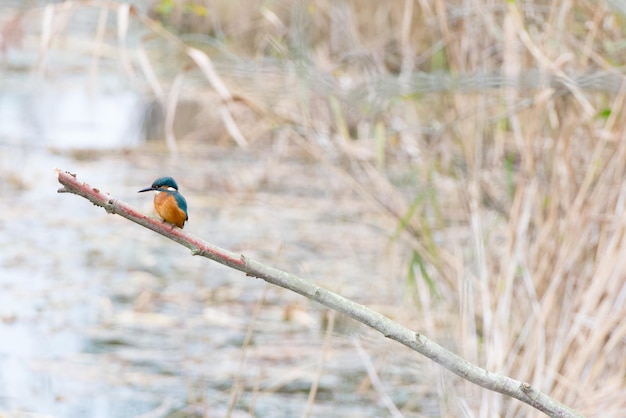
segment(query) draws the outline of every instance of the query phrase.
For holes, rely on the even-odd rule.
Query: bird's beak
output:
[[[156,190],[152,187],[148,187],[138,191],[138,193],[143,192],[151,191]]]

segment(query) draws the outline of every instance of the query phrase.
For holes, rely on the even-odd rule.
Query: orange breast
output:
[[[160,192],[155,195],[154,201],[154,205],[157,212],[166,222],[173,224],[182,229],[187,218],[187,213],[178,207],[176,200],[170,193],[164,192]]]

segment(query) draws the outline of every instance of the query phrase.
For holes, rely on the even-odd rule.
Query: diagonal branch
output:
[[[499,374],[490,372],[467,361],[420,334],[413,331],[369,308],[359,304],[296,276],[235,253],[222,249],[170,225],[140,213],[127,204],[97,189],[77,180],[76,175],[57,169],[56,172],[58,180],[63,186],[58,192],[76,194],[85,198],[97,206],[103,207],[108,213],[117,214],[156,232],[190,249],[193,255],[200,255],[245,273],[249,276],[260,278],[269,283],[288,289],[339,312],[343,313],[380,332],[386,337],[396,341],[434,361],[445,368],[461,377],[487,389],[513,397],[553,417],[582,418],[580,414],[546,395],[527,383]]]

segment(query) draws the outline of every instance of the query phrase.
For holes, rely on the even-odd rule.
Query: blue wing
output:
[[[184,211],[186,216],[186,220],[188,220],[187,203],[184,197],[179,193],[173,193],[174,196],[176,200],[178,207]]]

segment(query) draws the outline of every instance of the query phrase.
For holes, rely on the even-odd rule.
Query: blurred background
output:
[[[626,187],[626,152],[624,63],[626,56],[626,5],[620,1],[315,1],[89,1],[79,2],[3,0],[0,4],[0,369],[0,417],[364,417],[526,417],[543,415],[519,402],[476,387],[376,333],[299,296],[195,256],[179,245],[69,194],[58,195],[54,168],[70,170],[80,179],[154,216],[151,196],[135,193],[162,175],[174,176],[189,204],[187,231],[212,243],[288,271],[366,305],[423,334],[479,366],[528,382],[589,417],[626,416]]]

